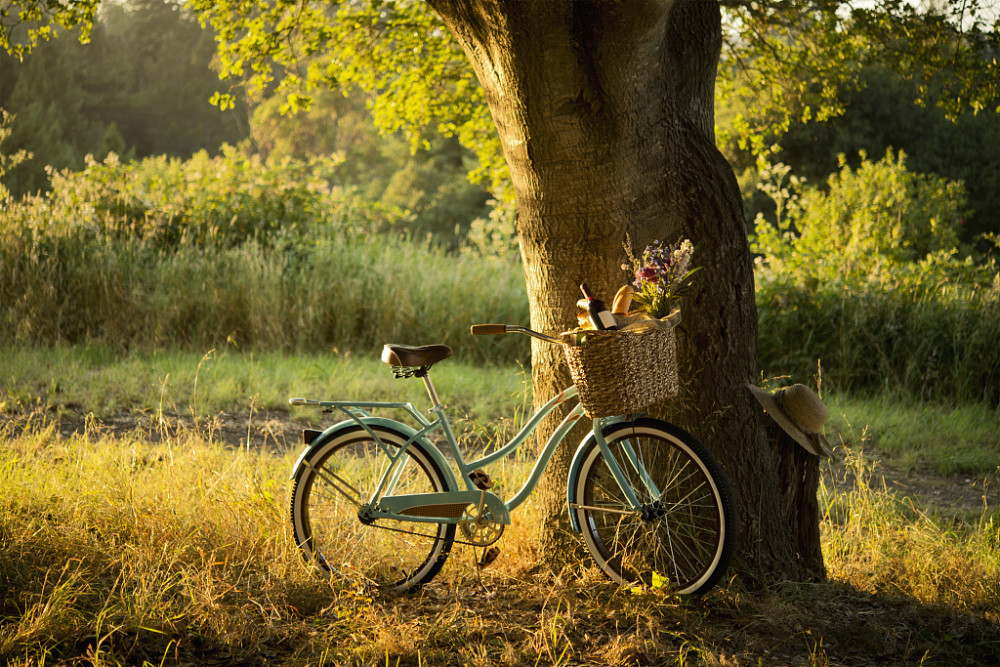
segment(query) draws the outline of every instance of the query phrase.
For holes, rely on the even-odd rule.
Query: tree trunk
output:
[[[693,263],[704,268],[695,275],[694,292],[683,302],[678,344],[684,389],[678,399],[657,410],[698,437],[716,454],[734,486],[741,517],[736,569],[754,578],[761,575],[796,576],[795,535],[789,535],[778,493],[779,479],[755,401],[745,385],[756,376],[757,323],[751,257],[747,242],[741,198],[733,172],[714,144],[714,86],[721,45],[721,22],[718,4],[707,0],[602,2],[483,0],[430,0],[465,50],[483,87],[499,133],[517,196],[517,225],[529,297],[532,329],[556,332],[575,327],[579,283],[586,282],[606,301],[632,277],[622,267],[628,237],[638,252],[651,241],[690,238],[696,247]],[[573,447],[562,447],[538,491],[544,511],[542,557],[557,564],[561,553],[568,553],[565,483]],[[571,382],[559,347],[533,340],[533,378],[536,404],[541,404]],[[562,416],[548,422],[542,442]]]
[[[815,580],[825,579],[826,573],[821,547],[820,532],[821,516],[817,499],[819,479],[819,457],[808,452],[774,422],[768,419],[767,433],[772,450],[772,454],[779,477],[779,490],[787,535],[795,535],[794,551],[800,577]]]

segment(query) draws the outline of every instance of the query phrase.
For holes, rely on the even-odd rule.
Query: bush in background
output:
[[[406,238],[406,213],[361,201],[353,192],[328,185],[333,161],[257,160],[229,150],[214,159],[202,153],[187,161],[156,157],[125,165],[112,158],[101,163],[91,162],[83,172],[55,174],[51,193],[14,202],[0,211],[0,341],[42,344],[104,340],[118,348],[179,346],[203,349],[228,342],[267,349],[348,350],[376,348],[389,341],[417,344],[445,342],[480,359],[491,353],[506,361],[524,354],[513,343],[472,344],[466,326],[479,321],[527,321],[527,300],[520,270],[499,259],[449,252],[431,243]]]
[[[824,380],[843,390],[890,391],[925,398],[1000,401],[1000,276],[995,260],[975,256],[973,249],[960,245],[958,232],[967,214],[963,184],[907,170],[904,155],[888,154],[876,163],[864,158],[856,171],[844,164],[828,181],[826,190],[802,185],[783,165],[768,166],[764,189],[776,202],[776,220],[769,221],[758,215],[753,251],[759,254],[757,275],[761,363],[767,373],[792,374],[801,380],[811,378],[821,361]]]
[[[472,362],[525,360],[528,347],[514,337],[471,338],[469,323],[529,321],[522,269],[513,250],[512,221],[504,208],[473,224],[464,248],[457,252],[432,241],[407,236],[407,213],[366,202],[354,191],[329,184],[335,160],[255,159],[229,150],[214,159],[202,153],[187,162],[157,157],[125,165],[112,158],[78,173],[58,172],[50,194],[11,201],[0,210],[0,345],[104,342],[119,350],[178,348],[200,351],[230,344],[246,349],[376,353],[382,343],[446,343]],[[760,321],[760,363],[766,375],[787,375],[809,383],[821,362],[824,386],[846,391],[890,392],[930,399],[1000,402],[1000,281],[995,264],[960,247],[954,232],[964,206],[961,185],[907,172],[903,158],[889,155],[877,163],[865,160],[856,172],[845,166],[824,192],[795,182],[784,167],[771,168],[771,193],[780,204],[775,222],[757,220],[757,298]]]
[[[267,161],[226,146],[220,156],[211,157],[203,151],[187,160],[158,156],[124,164],[113,154],[100,163],[90,159],[82,172],[62,171],[51,173],[52,189],[47,195],[23,198],[5,226],[33,229],[43,236],[76,239],[80,242],[144,241],[151,250],[174,250],[181,246],[233,248],[253,239],[266,245],[315,232],[366,233],[406,229],[407,212],[362,201],[354,189],[335,186],[339,160],[327,156],[306,161],[286,158]]]
[[[974,262],[972,249],[959,244],[959,231],[969,213],[963,183],[907,170],[904,153],[888,153],[876,163],[863,156],[860,167],[853,171],[841,157],[841,170],[829,177],[826,188],[808,187],[790,175],[785,185],[788,168],[783,165],[766,165],[763,170],[769,181],[760,186],[778,204],[774,221],[757,214],[753,250],[760,255],[760,276],[765,280],[790,280],[807,286],[834,281],[855,285],[877,285],[923,289],[941,281],[976,285],[993,277],[996,267]]]

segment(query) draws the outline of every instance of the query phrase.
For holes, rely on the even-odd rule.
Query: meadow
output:
[[[58,174],[50,194],[6,203],[0,213],[0,658],[10,665],[281,664],[298,665],[997,664],[1000,657],[1000,513],[997,508],[1000,363],[1000,284],[961,281],[852,285],[759,275],[760,361],[764,375],[811,383],[820,376],[839,462],[824,465],[821,499],[827,580],[809,583],[773,582],[764,591],[733,578],[699,601],[615,588],[582,556],[556,572],[537,562],[531,504],[503,537],[501,558],[485,571],[472,566],[473,554],[459,548],[433,585],[416,597],[384,598],[345,588],[306,566],[290,538],[287,499],[300,428],[324,423],[322,414],[286,407],[290,395],[423,399],[421,387],[394,380],[376,357],[383,341],[399,337],[444,341],[456,350],[435,376],[469,447],[485,447],[512,430],[531,401],[526,341],[468,337],[468,322],[528,320],[521,268],[508,254],[478,246],[455,250],[405,235],[405,214],[370,206],[293,162],[246,169],[233,153],[218,158],[91,165],[85,172]],[[502,468],[501,487],[514,485],[527,473],[520,459]]]
[[[140,355],[111,360],[92,349],[73,364],[73,348],[4,351],[3,386],[5,424],[0,429],[0,583],[6,592],[0,615],[0,655],[11,665],[73,664],[506,665],[994,664],[1000,650],[1000,531],[995,464],[972,461],[995,445],[995,412],[973,410],[958,422],[950,410],[829,396],[839,463],[824,464],[822,539],[829,579],[812,583],[776,582],[763,591],[733,578],[699,601],[616,588],[582,555],[555,572],[534,558],[536,527],[530,502],[501,540],[501,558],[487,570],[476,569],[471,548],[458,546],[438,579],[419,595],[390,599],[347,588],[305,564],[289,535],[288,475],[299,449],[297,429],[330,417],[282,412],[279,405],[289,394],[328,395],[332,382],[382,398],[422,398],[420,386],[392,378],[377,360],[237,353]],[[490,430],[484,424],[503,412],[514,416],[529,396],[518,367],[474,367],[449,360],[439,368],[441,395],[459,397],[460,430],[471,447],[485,447],[513,424]],[[950,432],[949,447],[967,454],[971,494],[960,504],[895,489],[884,481],[885,466],[902,462],[888,443]],[[523,458],[499,467],[498,486],[512,490],[527,473]],[[926,457],[914,463],[923,473],[953,480]],[[897,421],[913,424],[903,434]]]

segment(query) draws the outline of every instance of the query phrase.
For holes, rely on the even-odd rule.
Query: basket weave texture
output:
[[[672,325],[632,331],[604,331],[568,332],[561,334],[566,359],[584,411],[591,418],[632,413],[677,394],[679,389],[675,330]],[[584,344],[577,344],[582,337]]]

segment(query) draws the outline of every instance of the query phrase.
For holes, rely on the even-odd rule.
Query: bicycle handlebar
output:
[[[471,335],[495,335],[507,333],[507,325],[503,324],[476,324],[471,326]]]
[[[510,333],[520,333],[549,342],[556,343],[562,343],[559,338],[537,332],[522,326],[501,324],[476,324],[471,327],[471,335],[496,335]]]

